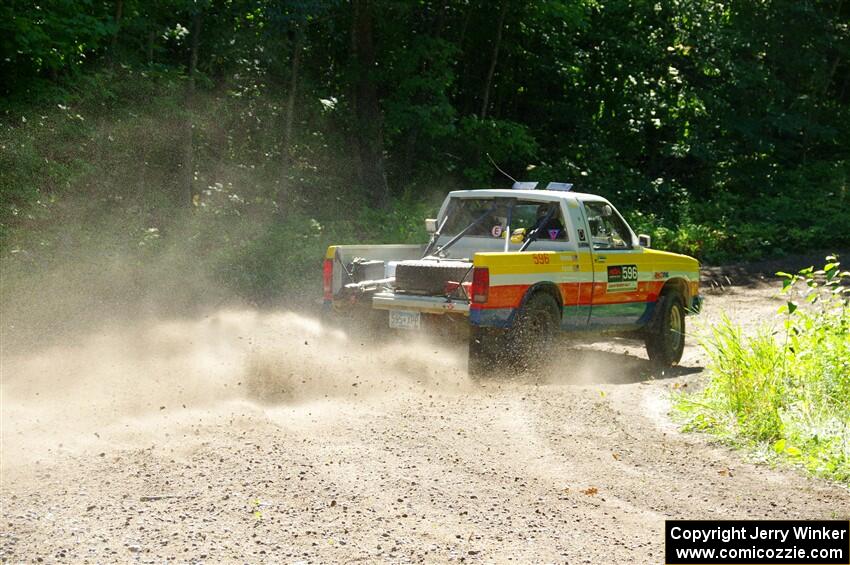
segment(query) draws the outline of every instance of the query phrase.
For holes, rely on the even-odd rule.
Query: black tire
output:
[[[645,337],[645,343],[649,359],[656,366],[660,368],[667,368],[677,365],[683,355],[685,336],[685,314],[684,303],[681,296],[677,293],[668,293],[661,296],[656,305],[656,310]]]
[[[522,370],[531,370],[539,368],[545,359],[550,357],[550,347],[554,344],[556,333],[560,327],[561,313],[557,300],[547,292],[537,292],[530,297],[519,312],[509,336],[512,354],[511,359],[516,368]]]
[[[507,353],[505,331],[497,329],[474,327],[470,330],[468,357],[468,373],[470,378],[477,381],[496,377],[505,368],[504,359]]]

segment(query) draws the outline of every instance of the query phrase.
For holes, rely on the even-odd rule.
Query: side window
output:
[[[609,204],[598,202],[584,202],[592,243],[594,249],[630,249],[632,245],[630,232],[624,221],[620,218]]]
[[[568,240],[568,235],[566,230],[560,203],[546,203],[521,201],[514,207],[512,229],[525,229],[527,233],[540,227],[538,238],[541,242],[546,240],[563,242]],[[555,210],[548,222],[543,223],[552,206]]]
[[[565,242],[568,238],[560,202],[547,202],[501,198],[455,198],[450,202],[445,215],[447,219],[441,235],[453,236],[466,229],[465,235],[472,236],[500,238],[508,223],[508,216],[511,216],[511,232],[521,229],[528,233],[538,228],[537,240]],[[479,218],[478,223],[470,227]]]

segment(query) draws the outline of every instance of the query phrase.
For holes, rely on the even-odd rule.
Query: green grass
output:
[[[783,290],[791,295],[782,310],[785,318],[781,332],[762,327],[754,335],[745,336],[741,328],[726,318],[703,338],[702,343],[710,358],[710,379],[704,389],[694,394],[678,394],[674,400],[674,406],[687,431],[706,431],[729,443],[747,448],[769,461],[783,461],[802,466],[813,474],[850,484],[850,311],[848,307],[850,272],[842,272],[833,257],[822,271],[805,270],[795,275],[786,275]],[[802,297],[805,307],[792,299]]]

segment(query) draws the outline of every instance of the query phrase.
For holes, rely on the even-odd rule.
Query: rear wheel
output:
[[[538,292],[530,297],[518,313],[512,328],[508,330],[473,327],[469,343],[468,372],[471,379],[478,380],[506,375],[515,370],[532,370],[541,366],[544,359],[548,358],[555,336],[560,324],[560,309],[557,300],[546,292]]]
[[[504,358],[507,352],[505,334],[504,330],[488,328],[472,327],[470,333],[468,359],[468,373],[471,379],[478,381],[498,375],[500,370],[504,371]]]
[[[656,311],[645,338],[646,349],[651,362],[661,368],[675,366],[680,360],[683,354],[685,334],[685,316],[684,303],[680,295],[675,293],[661,295],[656,305]]]
[[[537,292],[529,298],[519,312],[510,334],[512,358],[518,369],[534,369],[540,367],[544,359],[548,358],[550,353],[549,349],[554,342],[556,333],[559,328],[561,319],[559,306],[557,300],[551,295],[545,292]]]

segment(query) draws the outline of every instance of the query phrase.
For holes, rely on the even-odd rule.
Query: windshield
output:
[[[453,198],[447,208],[447,220],[441,235],[451,237],[455,236],[486,213],[485,218],[468,231],[466,236],[489,237],[493,238],[504,237],[504,231],[507,227],[508,213],[511,202],[514,202],[510,227],[512,232],[518,229],[524,229],[528,232],[540,226],[552,206],[557,209],[552,215],[538,238],[559,241],[567,241],[567,236],[560,207],[558,202],[546,202],[489,197],[491,198]]]

